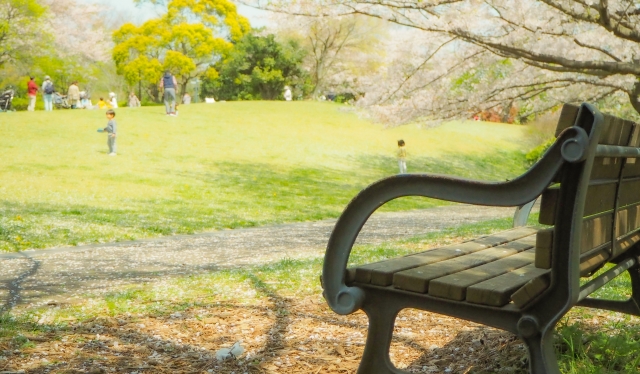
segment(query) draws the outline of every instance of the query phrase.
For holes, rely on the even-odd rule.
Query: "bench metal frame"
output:
[[[396,316],[402,309],[413,308],[430,311],[487,325],[514,333],[526,344],[529,354],[529,370],[535,374],[560,374],[553,344],[553,330],[557,322],[575,305],[579,305],[640,315],[640,274],[638,269],[637,248],[631,248],[618,261],[620,265],[580,288],[580,241],[584,206],[591,169],[595,155],[632,156],[632,150],[621,147],[597,146],[603,123],[603,116],[594,106],[582,104],[573,127],[565,129],[539,162],[518,178],[506,182],[491,183],[427,174],[403,174],[380,180],[361,191],[348,205],[337,222],[330,238],[324,259],[323,276],[324,298],[335,313],[346,315],[362,309],[369,317],[369,328],[364,354],[357,373],[362,374],[406,373],[391,364],[389,352]],[[519,206],[514,225],[524,224],[530,207],[525,206],[537,199],[553,181],[560,181],[560,205],[556,211],[550,287],[521,310],[512,304],[499,308],[444,299],[387,287],[360,284],[349,287],[344,280],[351,249],[360,231],[372,213],[389,201],[404,196],[421,196],[462,203],[492,206]],[[625,271],[629,271],[632,281],[632,297],[624,302],[590,299],[587,295]]]

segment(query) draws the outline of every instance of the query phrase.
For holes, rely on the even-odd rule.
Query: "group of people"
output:
[[[44,100],[45,111],[49,111],[53,110],[54,104],[54,96],[58,95],[59,99],[65,103],[62,107],[74,109],[94,109],[92,108],[105,109],[118,108],[117,95],[113,92],[109,93],[108,101],[101,97],[96,106],[94,106],[86,92],[79,89],[77,81],[73,81],[67,90],[67,95],[60,94],[49,76],[45,77],[40,88],[35,81],[35,76],[31,76],[27,84],[27,88],[29,103],[27,109],[29,111],[35,111],[37,93],[42,90],[43,102]],[[141,106],[140,101],[135,93],[131,92],[128,102],[130,107],[137,107]]]
[[[67,95],[60,94],[49,76],[45,76],[44,80],[40,88],[35,81],[35,77],[31,76],[27,86],[29,102],[27,109],[29,111],[35,111],[37,94],[41,89],[45,108],[45,111],[52,111],[55,103],[65,108],[78,109],[86,108],[91,109],[94,107],[86,91],[80,91],[77,81],[73,81],[67,90]],[[116,94],[111,92],[110,102],[117,107]]]
[[[177,81],[170,71],[165,71],[159,83],[160,90],[163,90],[163,99],[165,106],[166,115],[174,116],[177,115],[177,103],[176,99]],[[68,87],[66,99],[71,109],[86,108],[90,109],[94,107],[85,91],[80,91],[76,80]],[[50,77],[46,76],[42,84],[42,91],[46,111],[53,110],[54,101],[53,96],[58,93]],[[40,88],[35,81],[35,79],[32,75],[27,85],[29,101],[28,110],[33,112],[35,109],[37,94]],[[97,103],[96,107],[100,109],[107,109],[118,108],[116,93],[110,92],[108,101],[101,97]],[[134,92],[131,92],[128,99],[128,107],[141,107],[140,99],[136,96]],[[286,85],[284,93],[284,97],[286,101],[292,101],[292,93],[290,88]],[[182,98],[183,104],[190,104],[191,100],[191,96],[185,92]]]

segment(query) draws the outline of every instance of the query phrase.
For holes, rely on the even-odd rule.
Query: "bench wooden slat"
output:
[[[626,236],[618,240],[614,246],[612,258],[616,257],[627,250],[640,241],[640,233],[637,228],[636,231],[628,233]]]
[[[581,253],[586,253],[592,250],[612,241],[612,224],[613,214],[609,213],[584,220],[582,224],[582,234],[580,243]],[[552,264],[553,229],[540,230],[537,234],[536,251],[536,257],[535,261],[536,267],[543,269],[550,269]]]
[[[595,157],[590,177],[591,180],[604,179],[618,179],[622,168],[624,159],[622,158],[600,157]]]
[[[517,307],[521,308],[525,307],[528,303],[543,292],[548,288],[550,284],[550,280],[549,273],[546,273],[529,281],[523,286],[511,295],[511,299]]]
[[[622,119],[611,115],[605,114],[604,117],[604,126],[600,135],[599,144],[612,145],[628,145],[631,133],[633,129],[633,122]]]
[[[612,253],[612,259],[623,253],[638,241],[638,240],[635,234],[640,228],[640,204],[637,205],[627,206],[617,212],[616,217],[616,231],[615,235],[616,241]]]
[[[620,186],[619,197],[619,206],[623,207],[628,205],[637,204],[640,200],[640,179],[636,178],[632,179],[623,179]]]
[[[429,250],[424,252],[378,262],[357,267],[356,272],[355,281],[361,283],[368,283],[381,286],[387,286],[392,284],[394,273],[405,270],[446,260],[475,252],[534,234],[537,230],[529,227],[522,227],[478,238],[472,241]]]
[[[505,274],[490,279],[472,286],[467,289],[467,294],[466,301],[472,303],[500,307],[509,303],[511,295],[530,280],[545,274],[548,270],[536,268],[534,263],[514,270]]]
[[[543,269],[551,269],[551,255],[553,244],[553,235],[554,229],[550,227],[549,229],[539,230],[536,236],[536,248],[535,267]]]
[[[623,168],[622,174],[624,178],[640,177],[640,161],[634,158],[628,158]]]
[[[390,285],[393,272],[404,270],[416,266],[433,263],[445,260],[481,250],[487,248],[487,245],[471,241],[467,242],[433,249],[423,252],[397,258],[385,260],[379,262],[363,265],[356,268],[356,272],[355,281],[361,283],[372,283],[372,274],[376,272],[376,282],[380,285]],[[384,274],[391,273],[388,283],[384,280]]]
[[[589,216],[608,211],[613,210],[615,206],[615,202],[617,187],[617,181],[612,181],[609,183],[603,183],[597,182],[597,184],[590,185],[588,189],[584,209],[584,217]],[[555,210],[558,203],[559,195],[559,188],[553,187],[546,190],[542,195],[541,205],[540,209],[539,222],[546,225],[554,225],[555,215]]]
[[[589,276],[592,272],[594,270],[598,268],[603,264],[610,258],[610,254],[608,248],[602,249],[581,259],[580,268],[580,275],[583,277]]]
[[[583,234],[581,238],[581,253],[585,253],[608,242],[612,242],[612,226],[613,214],[606,214],[604,215],[584,220],[582,226],[582,230]]]
[[[623,177],[629,177],[640,176],[640,162],[638,162],[636,158],[627,158],[622,173]],[[636,148],[640,147],[640,125],[634,123],[632,133],[629,142],[627,146]]]
[[[414,267],[438,262],[486,249],[488,245],[472,242],[468,242],[453,246],[434,249],[413,255],[383,261],[373,264],[369,264],[356,268],[356,281],[360,283],[369,283],[383,286],[387,286],[392,283],[393,273]]]
[[[428,294],[432,296],[462,301],[466,298],[466,290],[469,286],[530,264],[534,261],[535,255],[535,249],[529,249],[505,258],[463,271],[435,279],[429,282]]]
[[[467,255],[429,265],[414,268],[395,273],[393,277],[393,286],[400,289],[422,293],[426,293],[429,287],[429,283],[431,280],[472,268],[503,258],[504,258],[534,247],[531,239],[530,241],[515,241],[495,247],[490,248]]]
[[[561,111],[556,129],[555,136],[558,137],[562,131],[574,125],[579,111],[579,106],[574,105],[570,104],[564,104]]]

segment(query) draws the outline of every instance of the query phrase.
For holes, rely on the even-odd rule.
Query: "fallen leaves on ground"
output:
[[[32,342],[32,347],[19,350],[5,346],[0,352],[0,372],[22,370],[26,373],[126,373],[133,374],[152,373],[193,374],[220,373],[299,373],[304,374],[341,373],[355,373],[363,353],[367,324],[366,314],[359,312],[350,316],[337,316],[317,296],[303,299],[263,298],[252,304],[215,303],[165,315],[102,316],[83,321],[72,321],[45,334],[24,336]],[[526,353],[521,343],[510,334],[471,323],[417,310],[405,310],[398,317],[390,356],[395,365],[411,372],[423,373],[522,372],[526,367]],[[228,347],[240,340],[245,351],[238,359],[222,361],[216,359],[215,352],[222,347]]]

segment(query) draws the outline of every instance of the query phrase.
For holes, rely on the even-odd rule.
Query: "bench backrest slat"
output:
[[[634,158],[614,157],[595,157],[590,174],[590,180],[584,207],[584,218],[580,244],[582,256],[580,269],[583,276],[596,269],[606,261],[618,256],[640,240],[640,164],[640,160]],[[604,115],[604,122],[598,144],[616,146],[640,147],[640,126],[632,122],[609,115]],[[559,186],[555,185],[547,189],[542,195],[539,222],[546,225],[555,225],[556,208],[562,205],[560,201]],[[539,241],[536,251],[536,266],[542,268],[551,268],[551,255],[552,237],[543,231],[538,237]],[[577,117],[579,106],[565,105],[562,110],[556,130],[556,136],[569,127],[573,125]]]

